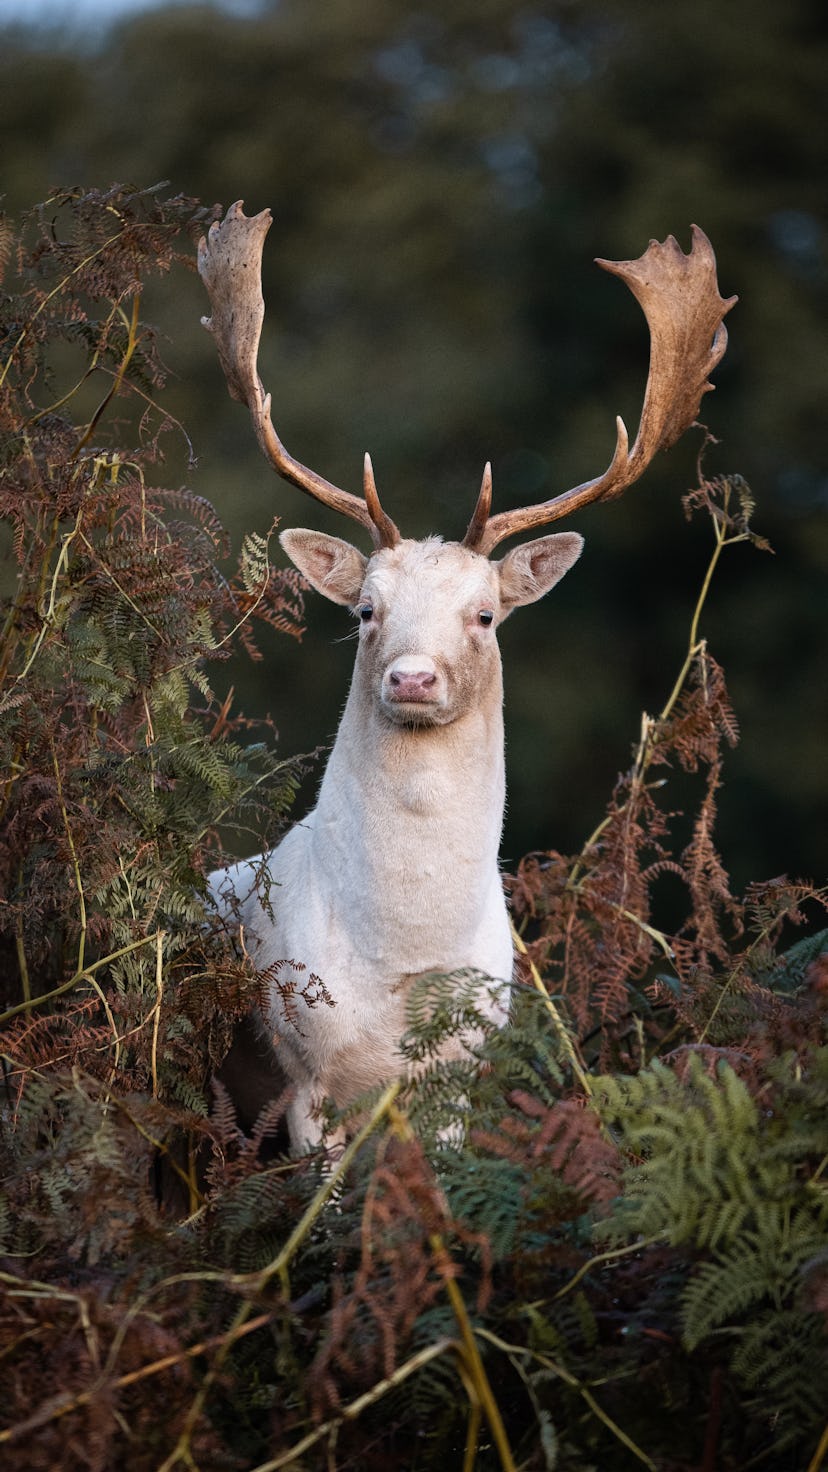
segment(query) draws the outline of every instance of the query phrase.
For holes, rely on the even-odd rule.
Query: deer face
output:
[[[463,546],[431,538],[421,541],[403,540],[368,557],[341,539],[311,531],[295,529],[283,532],[280,539],[287,554],[313,587],[331,600],[351,607],[359,621],[359,649],[355,670],[375,709],[393,725],[412,728],[447,725],[483,703],[490,689],[500,702],[500,659],[495,630],[513,608],[536,601],[556,584],[581,553],[582,537],[568,532],[526,543],[495,563]]]

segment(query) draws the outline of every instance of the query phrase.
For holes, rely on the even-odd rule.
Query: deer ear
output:
[[[577,560],[583,547],[583,538],[575,533],[562,533],[547,536],[522,544],[509,552],[494,565],[499,577],[501,604],[505,616],[514,608],[537,601],[554,587]]]
[[[325,597],[339,604],[353,606],[359,598],[367,566],[368,560],[360,551],[342,539],[320,532],[294,528],[283,531],[278,539],[290,559],[311,585]]]

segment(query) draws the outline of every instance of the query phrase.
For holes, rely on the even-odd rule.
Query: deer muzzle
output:
[[[445,695],[444,682],[433,659],[424,655],[408,655],[398,657],[386,668],[382,683],[382,701],[388,707],[411,706],[439,706],[444,703]]]

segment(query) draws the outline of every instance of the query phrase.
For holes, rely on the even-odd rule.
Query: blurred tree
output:
[[[709,452],[709,470],[740,470],[753,486],[777,559],[745,556],[716,595],[706,623],[714,650],[727,665],[746,740],[730,762],[722,808],[722,845],[738,880],[779,869],[815,872],[822,858],[825,572],[828,555],[823,409],[826,374],[826,19],[816,0],[662,6],[643,0],[458,0],[449,8],[432,0],[282,0],[243,20],[202,4],[152,13],[109,31],[86,51],[18,29],[6,33],[0,53],[0,126],[8,207],[14,211],[45,195],[50,183],[171,180],[175,190],[275,211],[265,265],[266,323],[261,366],[288,447],[342,485],[358,486],[362,451],[370,447],[385,500],[406,530],[457,535],[465,524],[485,458],[494,459],[497,504],[541,498],[600,471],[612,451],[616,410],[635,428],[646,372],[646,332],[637,306],[590,258],[638,256],[650,238],[701,223],[716,244],[723,293],[741,293],[707,420],[722,444]],[[511,787],[507,856],[537,845],[575,846],[591,828],[637,729],[639,706],[658,707],[672,677],[705,549],[682,525],[678,496],[692,484],[697,444],[687,439],[622,503],[578,518],[589,544],[581,566],[547,604],[505,628]],[[211,343],[195,324],[207,305],[196,279],[172,301],[160,285],[152,305],[180,383],[172,401],[199,454],[196,474],[181,438],[181,474],[214,499],[236,537],[279,513],[290,523],[325,523],[258,461],[243,411],[225,397]],[[287,747],[311,747],[332,733],[349,674],[342,620],[315,606],[304,651],[274,649],[258,693],[243,691],[244,706],[272,707]]]

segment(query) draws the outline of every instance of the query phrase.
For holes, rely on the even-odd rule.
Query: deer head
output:
[[[693,225],[691,251],[686,255],[671,235],[663,244],[653,240],[638,261],[597,263],[626,282],[645,312],[651,340],[649,372],[639,429],[631,449],[624,422],[618,417],[616,448],[609,467],[599,476],[537,505],[492,514],[492,475],[487,463],[473,515],[462,543],[408,542],[381,506],[369,454],[364,457],[362,498],[337,487],[291,457],[272,425],[270,395],[265,393],[256,365],[264,311],[261,284],[261,250],[272,220],[268,210],[247,218],[238,201],[199,243],[198,264],[211,301],[212,316],[202,322],[213,333],[231,396],[248,405],[259,445],[276,472],[313,497],[367,529],[375,548],[369,558],[341,539],[306,530],[284,531],[280,540],[291,560],[322,595],[356,609],[360,622],[360,668],[388,718],[402,725],[443,724],[453,719],[471,696],[460,687],[477,670],[477,684],[492,660],[494,631],[513,608],[535,601],[554,586],[579,556],[583,540],[575,533],[548,535],[516,547],[496,562],[490,555],[503,539],[553,523],[588,504],[617,497],[641,476],[659,449],[669,448],[697,417],[702,395],[713,387],[708,376],[723,357],[728,337],[723,318],[738,299],[719,297],[713,248],[703,232]],[[439,620],[439,639],[429,631]]]
[[[577,559],[584,540],[574,532],[545,537],[516,548],[499,561],[492,561],[463,546],[434,537],[419,541],[401,540],[391,547],[379,548],[369,559],[346,541],[317,532],[296,529],[283,532],[280,539],[285,551],[315,589],[331,600],[353,608],[359,621],[359,648],[355,678],[376,709],[397,726],[446,725],[480,704],[482,690],[490,689],[499,700],[499,659],[496,630],[514,608],[537,600],[552,588]]]

